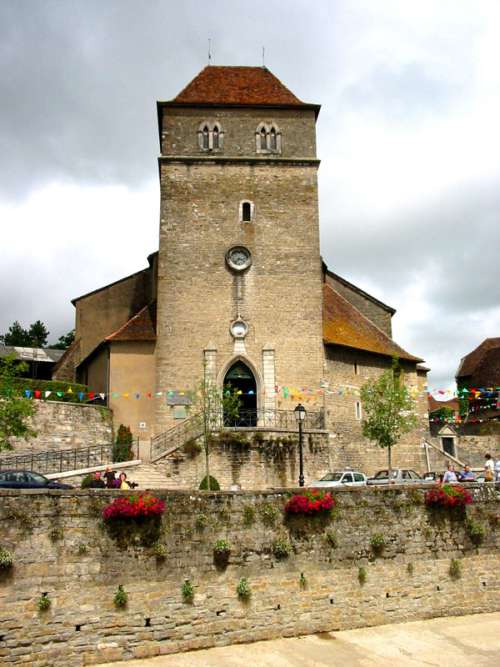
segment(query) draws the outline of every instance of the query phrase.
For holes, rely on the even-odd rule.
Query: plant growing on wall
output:
[[[220,539],[215,542],[213,549],[214,556],[214,560],[215,564],[219,567],[226,567],[229,560],[230,553],[231,549],[229,543],[224,539]]]
[[[149,494],[146,493],[135,495],[117,497],[102,510],[103,523],[112,537],[117,540],[120,546],[125,547],[136,538],[143,544],[148,545],[157,542],[160,535],[161,525],[161,518],[165,510],[165,504],[163,500]]]
[[[207,490],[213,490],[211,484],[209,457],[210,451],[210,445],[213,438],[219,436],[224,427],[224,420],[227,419],[233,420],[237,418],[241,402],[236,392],[226,387],[223,392],[206,378],[206,372],[205,377],[199,384],[197,389],[194,393],[197,411],[195,417],[199,424],[203,439],[203,444],[205,455],[205,463],[207,486]]]
[[[49,597],[47,592],[43,592],[39,599],[37,601],[37,606],[39,611],[42,612],[46,611],[50,608],[51,604],[51,601]]]
[[[365,567],[361,566],[360,566],[358,570],[358,580],[360,584],[360,585],[364,585],[367,579],[367,571]]]
[[[14,390],[14,384],[15,376],[22,372],[26,372],[28,368],[27,364],[17,362],[13,354],[0,360],[0,451],[13,449],[11,439],[15,437],[21,437],[27,439],[38,434],[29,426],[29,419],[35,414],[36,406],[32,400],[18,396]]]
[[[385,547],[385,538],[383,534],[379,533],[373,533],[370,539],[370,545],[373,551],[376,555],[380,555]]]
[[[263,524],[267,527],[272,527],[274,526],[279,515],[279,513],[276,507],[270,503],[265,502],[261,504],[259,508],[259,512],[260,518]]]
[[[392,368],[384,372],[378,379],[369,381],[361,387],[361,399],[364,416],[362,422],[363,435],[383,448],[387,448],[389,475],[392,468],[392,460],[391,456],[392,448],[401,438],[404,434],[410,432],[417,424],[417,418],[414,412],[415,404],[401,378],[401,370],[397,359],[393,359]]]
[[[251,591],[250,586],[247,579],[243,577],[239,581],[236,590],[238,596],[241,600],[246,601],[250,600],[251,595]]]
[[[119,585],[115,593],[113,601],[114,601],[114,605],[118,608],[123,608],[127,606],[128,602],[128,594],[123,587],[123,585]]]
[[[120,424],[117,434],[115,442],[113,446],[113,462],[119,462],[128,461],[133,459],[133,452],[132,448],[133,442],[133,436],[130,427]]]
[[[471,541],[477,546],[483,543],[486,535],[486,530],[483,524],[480,523],[471,518],[467,519],[465,524],[467,533]]]
[[[294,494],[288,501],[285,506],[285,512],[289,515],[307,515],[311,516],[320,515],[330,515],[335,505],[335,500],[329,492],[313,489],[298,494]]]
[[[194,598],[194,587],[189,579],[185,579],[182,585],[181,590],[182,598],[185,603],[192,603]]]
[[[167,553],[168,553],[166,545],[160,542],[155,542],[153,545],[153,553],[155,557],[159,560],[163,560],[167,557]]]
[[[461,576],[461,564],[459,560],[457,559],[452,559],[450,563],[449,572],[450,577],[455,580],[459,579]]]
[[[13,557],[10,551],[0,546],[0,570],[7,570],[11,568],[13,564]]]
[[[291,546],[289,542],[284,538],[277,538],[273,543],[272,547],[274,556],[279,560],[286,559],[290,555],[291,551]]]

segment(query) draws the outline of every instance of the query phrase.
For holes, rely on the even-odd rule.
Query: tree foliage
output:
[[[206,472],[206,477],[208,486],[208,490],[211,490],[211,479],[209,467],[209,462],[210,444],[214,435],[218,435],[223,430],[225,418],[233,422],[238,417],[241,402],[237,394],[230,386],[226,386],[223,391],[204,378],[199,384],[197,389],[194,394],[194,401],[197,410],[196,414],[202,428],[205,454]]]
[[[21,324],[17,320],[9,327],[8,332],[0,336],[0,341],[8,346],[27,347],[43,347],[47,345],[47,340],[50,333],[47,329],[44,323],[38,320],[30,325],[28,329],[23,328]]]
[[[36,408],[32,400],[16,396],[14,389],[14,382],[17,374],[26,371],[27,365],[16,361],[15,356],[11,355],[0,361],[0,450],[12,450],[11,438],[16,437],[28,438],[36,436],[36,432],[28,425],[28,420],[35,412]]]
[[[415,404],[404,384],[401,380],[398,362],[394,359],[392,367],[383,373],[378,379],[369,381],[361,387],[361,398],[364,417],[362,423],[363,435],[371,440],[376,442],[380,447],[388,449],[388,466],[391,470],[391,449],[401,438],[404,434],[409,432],[417,425],[417,418],[414,412]]]
[[[63,350],[68,348],[74,342],[75,336],[75,331],[74,329],[65,334],[60,336],[57,342],[50,347],[53,349],[59,349]]]

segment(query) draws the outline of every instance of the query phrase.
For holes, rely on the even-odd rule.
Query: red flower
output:
[[[162,515],[165,509],[165,505],[164,500],[145,494],[137,496],[124,496],[116,498],[108,505],[104,508],[102,514],[105,521],[107,521],[118,518],[135,518]]]
[[[292,496],[285,506],[285,512],[289,514],[298,514],[315,515],[330,512],[335,505],[335,501],[330,492],[324,492],[316,490],[311,490]]]
[[[462,507],[473,502],[473,499],[469,491],[463,487],[458,485],[445,484],[443,485],[439,485],[425,493],[425,502],[428,507]]]

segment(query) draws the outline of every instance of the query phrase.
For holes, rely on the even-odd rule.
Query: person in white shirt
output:
[[[457,478],[454,467],[452,464],[448,463],[446,472],[444,473],[442,482],[445,483],[453,482],[457,482]]]
[[[500,454],[498,454],[494,469],[495,469],[496,477],[496,481],[499,482],[500,482]]]
[[[484,467],[485,473],[485,481],[490,482],[495,480],[495,468],[493,460],[490,454],[488,452],[485,456],[485,463]]]

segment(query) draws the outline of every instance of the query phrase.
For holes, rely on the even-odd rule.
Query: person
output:
[[[92,480],[88,486],[88,488],[102,488],[102,489],[106,488],[106,486],[104,482],[101,478],[101,473],[100,471],[96,471],[95,470],[94,475]]]
[[[104,477],[106,481],[106,488],[116,488],[116,481],[115,472],[109,467],[107,467],[105,473],[104,472]]]
[[[474,481],[475,477],[468,464],[465,464],[463,471],[460,474],[459,479],[461,482]]]
[[[127,481],[127,476],[125,472],[121,472],[119,476],[119,480],[120,484],[119,488],[122,489],[129,489],[131,488],[128,482]]]
[[[442,484],[443,483],[457,482],[457,478],[454,467],[452,464],[448,463],[447,468],[443,476]]]
[[[496,481],[499,482],[500,482],[500,452],[497,456],[496,462],[495,465]]]
[[[489,482],[494,481],[495,477],[495,470],[493,461],[491,456],[488,452],[485,456],[484,474],[485,482]]]

